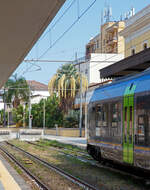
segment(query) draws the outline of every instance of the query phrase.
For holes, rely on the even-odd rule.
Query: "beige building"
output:
[[[89,41],[89,42],[86,46],[86,57],[88,58],[89,57],[91,53],[100,53],[101,51],[101,41],[100,34],[97,35]]]
[[[89,57],[91,53],[111,53],[124,54],[124,40],[123,36],[120,36],[120,32],[124,29],[125,26],[124,21],[119,21],[117,22],[108,22],[102,25],[100,30],[100,34],[99,34],[92,39],[90,41],[86,46],[86,57]]]
[[[139,12],[125,21],[125,29],[119,33],[124,37],[125,41],[125,57],[127,57],[139,52],[149,47],[150,47],[150,5],[149,5],[143,9]]]

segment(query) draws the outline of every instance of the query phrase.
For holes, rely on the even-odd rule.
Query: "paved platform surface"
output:
[[[15,168],[12,168],[8,162],[0,155],[0,190],[31,190],[30,186],[27,184],[26,183],[22,177],[13,169]]]
[[[48,135],[44,135],[44,138],[47,139],[52,140],[56,140],[63,143],[68,144],[76,145],[76,146],[86,149],[86,146],[87,142],[86,138],[80,137],[66,137],[58,136]]]

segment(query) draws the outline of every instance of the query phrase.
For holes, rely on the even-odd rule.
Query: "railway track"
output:
[[[50,188],[45,185],[42,181],[33,174],[19,162],[13,155],[4,149],[2,145],[0,145],[0,149],[11,161],[15,162],[15,164],[21,168],[23,172],[24,171],[27,175],[28,177],[29,175],[29,178],[33,181],[31,182],[35,181],[33,182],[38,186],[40,190],[50,190]]]
[[[94,162],[92,158],[92,161],[91,159],[87,159],[81,156],[76,155],[68,153],[67,153],[63,151],[58,148],[51,147],[47,147],[49,148],[47,149],[54,150],[67,156],[75,158],[83,162],[85,162],[89,163],[93,165]],[[41,145],[31,142],[27,141],[25,141],[29,144],[43,148],[44,146],[45,145]],[[84,156],[84,153],[81,154]],[[87,155],[86,153],[85,157]]]
[[[140,171],[139,167],[137,170],[134,168],[133,168],[119,164],[112,162],[109,160],[103,160],[103,162],[102,163],[98,163],[100,162],[94,160],[90,160],[86,159],[81,156],[77,156],[72,154],[66,153],[62,151],[58,148],[51,147],[47,147],[50,149],[55,150],[66,155],[77,159],[83,162],[85,162],[95,166],[99,168],[107,169],[108,170],[112,172],[118,173],[127,177],[131,177],[134,180],[140,181],[145,184],[148,185],[150,185],[150,178],[148,177],[150,173],[146,172],[148,171],[144,172],[143,170]],[[41,145],[31,142],[27,141],[27,143],[32,144],[30,145],[38,146],[43,148],[44,146],[45,145]],[[84,154],[83,152],[82,154]]]
[[[129,167],[125,166],[115,163],[114,163],[109,160],[104,160],[103,163],[99,163],[98,161],[93,160],[89,160],[84,158],[80,156],[77,156],[72,154],[66,153],[57,148],[51,147],[47,147],[50,149],[55,150],[66,155],[77,159],[83,162],[85,162],[95,166],[99,168],[107,169],[111,171],[116,173],[120,173],[120,174],[128,177],[132,177],[134,179],[138,180],[143,181],[147,184],[150,184],[150,179],[146,179],[145,181],[146,176],[150,175],[149,174],[148,172],[144,173],[142,170],[140,174],[137,172],[138,171]],[[35,146],[38,146],[43,148],[44,146],[45,145],[40,145],[32,142],[26,141],[28,143]]]
[[[89,157],[89,154],[85,152],[81,151],[83,152],[79,151],[77,151],[75,152],[81,155],[83,155]],[[74,152],[72,151],[74,150],[67,148],[63,148],[65,150]],[[42,139],[47,142],[52,141],[47,139],[46,139]],[[62,148],[57,148],[55,147],[55,148],[60,150]],[[39,142],[41,141],[36,141]],[[52,146],[54,145],[50,145]],[[74,146],[75,146],[75,145],[74,144]],[[53,148],[54,148],[54,147],[53,147]]]
[[[64,177],[76,184],[77,184],[81,187],[87,190],[98,190],[97,188],[89,184],[88,183],[81,180],[75,177],[59,168],[53,165],[38,157],[24,150],[23,149],[16,146],[8,142],[6,142],[6,143],[20,152],[24,153],[27,156],[32,159],[33,159],[42,164],[48,168],[54,171]]]

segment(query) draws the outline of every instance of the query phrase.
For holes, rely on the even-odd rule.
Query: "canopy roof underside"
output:
[[[56,14],[65,1],[66,0],[9,0],[0,0],[0,21],[1,25],[0,34],[0,87],[2,87],[9,77],[17,67],[23,60],[24,58],[31,49]]]

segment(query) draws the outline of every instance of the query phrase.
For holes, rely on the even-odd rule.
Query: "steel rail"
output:
[[[85,162],[89,162],[90,164],[91,160],[87,158],[86,160],[84,157],[81,157],[84,156],[88,156],[89,158],[89,155],[79,152],[76,153],[82,154],[82,155],[83,156],[78,156],[70,153],[63,152],[66,150],[64,148],[64,151],[63,151],[58,148],[53,147],[49,147],[42,145],[37,144],[32,142],[26,141],[27,143],[35,146],[42,147],[42,148],[47,147],[48,149],[56,151],[64,154],[65,155],[76,158],[82,161],[83,160]],[[66,149],[71,151],[74,152],[72,150],[68,149]]]
[[[47,168],[51,169],[57,173],[71,181],[76,184],[77,184],[83,188],[87,190],[98,190],[97,188],[91,185],[86,182],[84,182],[84,181],[77,178],[61,169],[47,162],[46,161],[41,159],[42,158],[39,158],[36,156],[24,150],[23,149],[16,146],[8,142],[5,142],[9,145],[13,147],[19,151],[22,152],[27,155],[27,156],[36,160],[47,167]]]
[[[131,177],[137,180],[143,180],[143,178],[142,178],[137,175],[134,174],[136,173],[129,171],[131,172],[124,171],[124,170],[120,165],[120,167],[119,169],[117,165],[114,164],[116,163],[111,164],[109,160],[104,160],[107,162],[105,163],[101,164],[94,160],[90,160],[80,157],[82,156],[76,156],[68,153],[62,152],[64,151],[58,150],[59,149],[53,147],[49,147],[50,149],[55,150],[59,152],[69,156],[72,157],[73,157],[83,162],[85,162],[95,166],[99,168],[107,169],[112,172],[118,173],[122,175]],[[45,146],[39,145],[31,142],[25,141],[28,143],[33,145],[38,146],[43,148]],[[106,164],[107,163],[107,166]]]
[[[87,156],[85,155],[89,156],[89,154],[87,153],[82,152],[84,151],[80,152],[82,151],[76,151],[77,153]],[[73,152],[73,150],[69,148],[63,148],[65,149]],[[47,139],[43,139],[43,140],[48,142],[52,140]],[[72,146],[77,147],[76,145],[72,145]],[[50,145],[51,146],[55,147],[56,146]],[[58,149],[62,149],[60,148],[58,147]],[[41,142],[39,141],[38,141],[36,142]],[[65,145],[66,145],[66,144],[65,143]],[[84,150],[85,150],[85,149],[84,148]]]
[[[147,176],[140,174],[139,176],[138,172],[133,169],[132,171],[132,168],[128,167],[127,168],[122,165],[115,163],[111,163],[110,160],[106,160],[106,159],[103,161],[107,163],[99,163],[94,160],[92,160],[86,159],[81,156],[77,156],[72,154],[66,153],[62,151],[57,148],[51,147],[48,148],[54,150],[55,150],[59,152],[64,154],[65,155],[75,158],[83,162],[85,162],[97,167],[101,169],[101,168],[106,169],[112,172],[118,173],[124,176],[133,178],[133,179],[144,182],[146,184],[150,184],[150,179],[148,176],[145,180],[145,177]],[[36,144],[32,142],[26,141],[28,143],[33,145],[38,146],[43,148],[45,146],[43,145],[44,146],[37,144]],[[149,175],[150,173],[147,173],[149,177]],[[66,150],[71,150],[69,149],[68,149]],[[141,172],[143,172],[142,170]]]
[[[5,150],[2,146],[1,144],[0,146],[0,150],[10,159],[15,162],[15,164],[19,166],[28,176],[36,182],[40,188],[40,189],[45,190],[50,190],[50,188],[48,187],[39,179],[26,168],[10,153]]]

